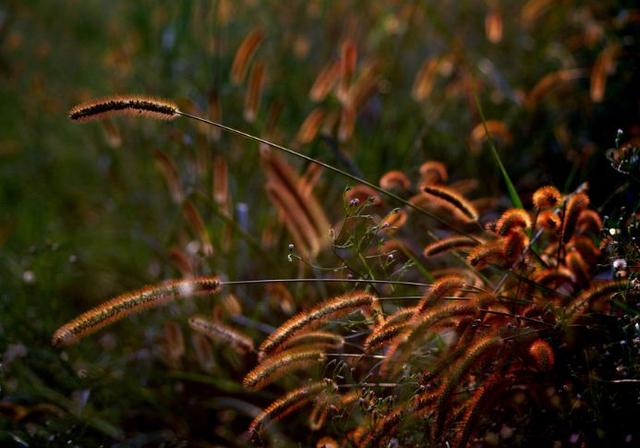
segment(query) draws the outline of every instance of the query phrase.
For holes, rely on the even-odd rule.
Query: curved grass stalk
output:
[[[332,380],[322,380],[293,390],[271,404],[251,422],[248,431],[251,436],[256,436],[270,423],[272,423],[286,416],[307,404],[325,390],[336,387]]]
[[[294,336],[306,330],[310,330],[317,327],[331,319],[333,319],[363,308],[370,308],[376,300],[375,296],[362,291],[357,291],[352,293],[339,296],[324,302],[307,311],[298,314],[287,321],[282,325],[273,333],[260,345],[259,349],[261,353],[266,354],[274,351],[283,343]]]
[[[450,237],[444,238],[429,244],[423,249],[423,256],[428,257],[444,254],[453,250],[470,249],[478,245],[478,242],[470,239],[464,236],[452,236]]]
[[[270,384],[290,372],[297,370],[322,362],[325,358],[323,350],[316,348],[314,349],[293,349],[279,353],[265,359],[244,377],[243,382],[244,387],[253,391],[259,390]]]
[[[302,333],[293,337],[287,341],[282,345],[283,350],[296,347],[309,347],[339,349],[343,347],[345,343],[345,340],[343,336],[326,331],[310,331],[312,332]]]

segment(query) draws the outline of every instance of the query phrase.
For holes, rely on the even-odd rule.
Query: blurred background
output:
[[[477,179],[479,196],[492,197],[504,207],[507,190],[489,150],[478,101],[499,154],[521,197],[526,200],[534,189],[550,183],[567,193],[587,181],[594,206],[614,211],[632,204],[636,193],[625,188],[625,177],[610,166],[618,128],[624,132],[624,142],[640,138],[639,62],[640,11],[636,1],[611,0],[321,1],[262,2],[258,1],[4,1],[0,7],[0,443],[5,446],[236,446],[253,412],[274,397],[271,393],[249,394],[238,383],[249,362],[222,347],[214,347],[210,369],[194,355],[184,321],[195,310],[211,309],[212,301],[181,304],[132,318],[65,350],[50,347],[52,331],[82,311],[124,291],[190,273],[217,273],[235,279],[297,276],[297,267],[287,262],[288,237],[272,224],[276,214],[264,191],[258,145],[184,120],[167,123],[130,119],[78,125],[66,119],[69,107],[91,98],[120,93],[146,94],[176,100],[181,108],[276,141],[374,181],[391,169],[415,175],[421,162],[435,159],[447,165],[452,180]],[[235,292],[253,320],[278,323],[288,312],[271,309],[264,289],[239,287]],[[325,171],[315,190],[333,223],[343,215],[342,191],[350,183]],[[351,60],[356,102],[350,109],[333,83],[345,55]],[[214,254],[209,256],[192,243],[200,237],[185,209],[187,201],[198,211],[209,235]],[[166,341],[176,328],[185,331],[186,354],[177,361],[167,356]],[[227,169],[228,193],[222,205],[211,196],[212,182]],[[289,160],[301,172],[308,166]],[[249,326],[256,338],[264,337]]]

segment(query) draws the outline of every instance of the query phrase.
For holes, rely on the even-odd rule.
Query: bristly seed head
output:
[[[68,115],[71,120],[82,122],[87,121],[101,120],[112,115],[141,115],[150,118],[164,120],[171,120],[177,118],[180,114],[178,107],[174,103],[161,99],[143,96],[130,95],[128,96],[114,96],[106,97],[77,105],[70,110]]]
[[[561,198],[561,194],[555,187],[551,186],[545,186],[535,191],[533,195],[533,201],[535,208],[539,210],[545,208],[554,207],[560,203]]]
[[[53,335],[52,342],[53,346],[67,346],[75,343],[85,336],[95,332],[102,328],[127,316],[148,308],[157,307],[188,295],[214,294],[220,290],[221,284],[217,276],[178,280],[170,280],[163,283],[120,295],[86,312],[59,328]]]

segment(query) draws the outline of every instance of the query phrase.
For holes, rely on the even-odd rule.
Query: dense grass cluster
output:
[[[639,117],[637,88],[640,9],[623,1],[307,2],[287,4],[221,1],[161,2],[150,8],[132,2],[79,4],[61,19],[53,4],[12,2],[0,8],[1,113],[6,131],[0,137],[2,217],[0,223],[2,292],[0,442],[24,446],[93,445],[296,446],[633,446],[640,437],[633,420],[640,401],[638,245]]]

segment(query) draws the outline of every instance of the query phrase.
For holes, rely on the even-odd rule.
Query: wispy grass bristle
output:
[[[329,94],[336,84],[340,75],[341,65],[340,61],[335,61],[326,66],[320,71],[311,88],[309,94],[310,99],[315,102],[319,102],[325,99],[328,94]]]
[[[324,111],[321,107],[317,107],[310,112],[301,125],[296,136],[296,141],[300,144],[307,144],[313,141],[318,133],[325,115]]]
[[[202,217],[191,201],[186,201],[183,205],[182,210],[185,218],[195,234],[199,239],[202,246],[202,251],[205,256],[211,256],[214,252],[213,246],[206,226]]]
[[[228,342],[238,349],[243,352],[251,352],[254,348],[253,340],[248,336],[220,322],[214,321],[203,316],[191,316],[188,321],[189,325],[193,330],[205,335],[214,340]]]
[[[469,221],[477,221],[479,217],[475,207],[467,200],[455,191],[443,186],[427,185],[423,185],[422,188],[423,192],[428,195],[433,196],[441,200],[445,203],[448,204],[462,216]]]
[[[254,65],[251,72],[248,85],[245,96],[244,111],[244,119],[249,123],[253,123],[256,119],[261,100],[263,87],[265,80],[266,67],[264,61],[258,60]]]
[[[404,172],[397,170],[392,170],[384,174],[380,179],[379,183],[380,187],[388,190],[393,189],[397,189],[403,191],[408,191],[411,187],[411,183],[408,177]]]
[[[451,236],[432,242],[426,246],[423,251],[423,256],[430,257],[447,253],[454,251],[473,248],[478,245],[478,242],[470,238],[463,236]]]
[[[237,85],[242,83],[245,77],[250,60],[264,39],[264,34],[262,30],[258,29],[254,29],[244,38],[235,54],[231,70],[231,79],[233,83]]]
[[[425,60],[415,77],[412,92],[412,96],[415,101],[421,102],[427,99],[430,95],[433,89],[436,79],[440,62],[439,58],[433,58]]]

